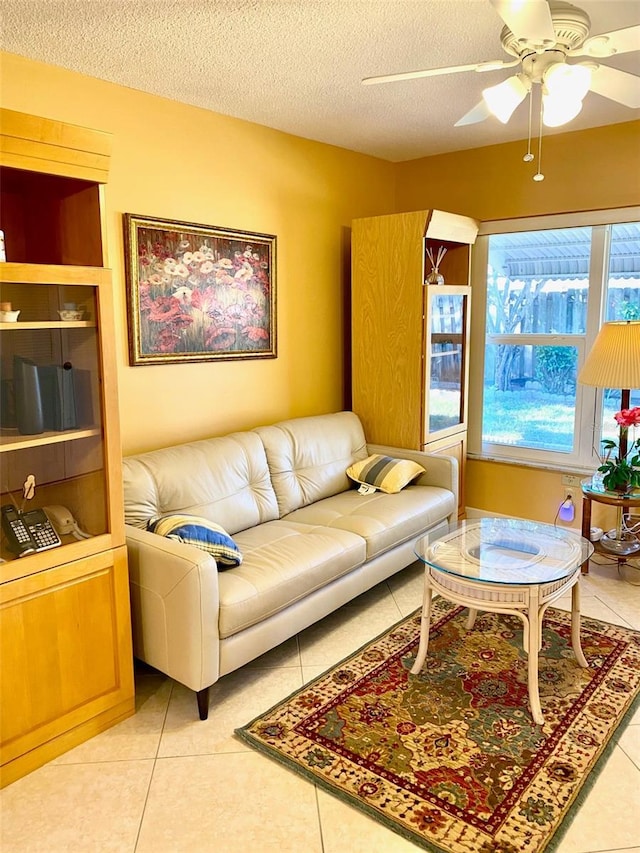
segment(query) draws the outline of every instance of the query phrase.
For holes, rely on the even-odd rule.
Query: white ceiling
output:
[[[455,128],[454,123],[481,99],[481,89],[514,74],[511,68],[480,75],[474,72],[363,87],[362,77],[409,70],[509,58],[498,40],[503,23],[488,0],[1,0],[2,49],[116,83],[395,162],[439,153],[527,138],[528,108],[522,103],[506,127],[493,117],[477,125]],[[591,36],[640,23],[640,3],[635,0],[575,0],[592,18]],[[555,133],[640,119],[640,112],[617,104],[594,93],[587,94],[581,115]],[[640,51],[605,60],[607,64],[640,75]]]

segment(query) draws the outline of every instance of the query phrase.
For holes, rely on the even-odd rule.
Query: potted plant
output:
[[[605,454],[598,469],[603,475],[603,484],[606,490],[624,493],[640,489],[640,438],[635,440],[628,444],[627,439],[629,427],[635,427],[640,425],[640,405],[629,409],[623,409],[615,414],[614,417],[619,426],[620,434],[618,443],[610,439],[603,440],[602,445]]]

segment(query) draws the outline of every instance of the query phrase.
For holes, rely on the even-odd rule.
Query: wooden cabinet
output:
[[[431,453],[439,454],[454,457],[458,463],[459,514],[461,518],[464,516],[465,504],[465,466],[467,447],[467,434],[465,430],[442,439],[436,440],[423,446],[423,449]]]
[[[470,218],[439,211],[419,211],[354,220],[352,234],[352,406],[362,420],[367,438],[373,443],[420,449],[456,456],[460,464],[460,514],[464,512],[464,462],[466,454],[468,358],[471,289],[469,285],[471,250],[479,224]],[[432,266],[430,257],[437,259],[440,248],[447,249],[437,269],[444,277],[444,285],[426,284]]]
[[[50,506],[66,509],[69,517],[60,527],[61,545],[18,558],[4,532],[0,541],[0,703],[0,749],[3,786],[134,712],[134,696],[128,582],[124,528],[111,277],[106,265],[103,187],[108,175],[110,140],[109,135],[2,109],[0,145],[0,226],[5,234],[6,262],[0,263],[1,406],[0,411],[0,501],[26,511]],[[23,486],[30,476],[35,480],[35,495],[25,498]]]

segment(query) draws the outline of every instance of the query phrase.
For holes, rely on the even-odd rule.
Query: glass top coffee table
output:
[[[457,523],[446,535],[426,535],[417,541],[414,552],[425,565],[424,591],[419,649],[411,672],[418,675],[425,662],[428,650],[432,595],[435,591],[452,602],[469,607],[466,629],[472,630],[478,610],[516,615],[524,623],[523,646],[528,656],[528,693],[533,719],[538,724],[544,724],[538,689],[538,655],[542,645],[542,620],[546,608],[568,590],[572,589],[572,646],[578,664],[584,668],[588,666],[580,645],[580,618],[579,581],[582,564],[593,554],[593,544],[576,533],[547,524],[510,518],[485,518]]]

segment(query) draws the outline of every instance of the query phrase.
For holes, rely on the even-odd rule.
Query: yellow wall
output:
[[[555,213],[582,211],[637,205],[640,201],[640,120],[615,125],[554,135],[543,139],[542,168],[546,180],[533,182],[534,164],[525,164],[521,158],[526,151],[526,141],[521,141],[450,153],[397,164],[397,209],[403,211],[430,208],[443,209],[485,220],[504,219]]]
[[[550,136],[543,140],[543,182],[533,182],[534,167],[521,161],[526,149],[525,141],[439,155],[396,165],[398,210],[437,208],[472,216],[483,221],[546,214],[613,208],[640,204],[640,120],[611,126]],[[552,522],[565,491],[558,472],[469,459],[466,477],[466,504],[472,508]],[[614,522],[609,509],[593,504],[593,523],[606,527]],[[473,339],[471,351],[483,346],[483,341]],[[581,509],[579,505],[574,526],[580,523]]]
[[[113,133],[113,154],[107,197],[109,259],[114,275],[120,402],[124,453],[131,453],[291,417],[339,410],[344,406],[348,384],[345,380],[345,294],[348,289],[349,228],[353,218],[390,212],[394,204],[394,166],[388,162],[325,145],[4,53],[1,57],[3,107]],[[278,355],[277,359],[134,367],[128,366],[122,220],[123,212],[277,234],[278,316]]]

